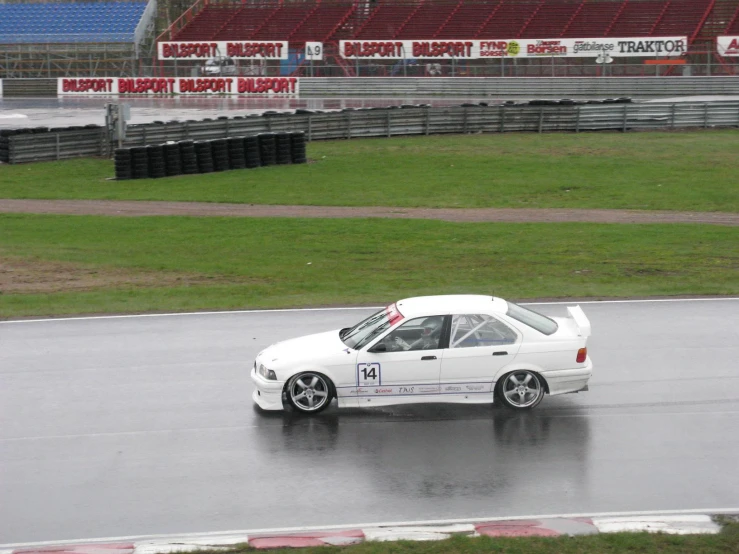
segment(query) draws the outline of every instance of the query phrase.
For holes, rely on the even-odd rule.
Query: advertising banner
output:
[[[717,51],[720,56],[739,56],[739,36],[718,36],[717,39]]]
[[[182,95],[201,95],[216,94],[250,96],[295,95],[299,94],[299,79],[295,77],[196,77],[192,78],[59,78],[57,86],[58,95],[126,95],[149,96]]]
[[[162,41],[157,44],[158,59],[162,61],[167,60],[204,60],[222,56],[234,59],[265,59],[284,60],[288,59],[288,42],[284,41],[172,41],[168,42]]]
[[[627,38],[557,39],[458,40],[434,40],[354,41],[344,40],[340,41],[340,55],[348,59],[460,59],[566,57],[596,57],[604,52],[614,57],[653,57],[678,56],[686,53],[688,38],[683,37]]]

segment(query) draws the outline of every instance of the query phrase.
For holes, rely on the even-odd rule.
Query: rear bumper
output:
[[[547,382],[549,389],[549,394],[554,395],[587,390],[589,380],[592,374],[593,365],[591,360],[588,356],[585,366],[578,368],[550,371],[542,373]]]
[[[255,385],[255,389],[252,395],[253,400],[262,410],[283,410],[282,393],[284,383],[265,379],[252,368],[251,377]]]

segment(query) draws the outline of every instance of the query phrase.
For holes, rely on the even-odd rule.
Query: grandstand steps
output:
[[[489,39],[498,39],[519,38],[523,30],[544,2],[541,0],[525,3],[513,3],[503,2],[498,8],[492,16],[478,32],[476,38]]]
[[[496,0],[487,4],[479,4],[465,0],[461,0],[455,10],[436,32],[434,38],[454,39],[467,38],[473,38],[477,37],[479,29],[483,27],[493,16],[503,3],[504,0]]]
[[[385,38],[394,38],[402,25],[419,7],[415,2],[409,2],[407,3],[388,3],[380,4],[354,36],[357,39],[366,39],[373,40]]]
[[[582,2],[579,0],[569,2],[565,1],[549,0],[540,6],[523,29],[521,33],[521,38],[555,38],[560,36],[564,29],[574,16],[582,7]]]
[[[422,1],[408,16],[399,27],[393,38],[408,38],[412,39],[425,37],[427,35],[411,36],[407,35],[407,33],[405,37],[400,36],[403,34],[403,30],[414,17],[416,17],[420,10],[424,7],[424,3]],[[433,4],[432,8],[436,9],[438,6],[438,4]],[[434,14],[430,15],[433,19]]]
[[[176,34],[173,40],[184,41],[213,40],[218,32],[224,24],[239,8],[220,5],[215,5],[209,4],[195,16],[193,20]]]
[[[357,5],[353,3],[320,3],[302,23],[293,31],[288,40],[297,44],[303,44],[307,41],[327,42],[329,38],[337,33],[339,28],[354,14]]]
[[[570,18],[565,25],[561,32],[560,36],[564,36],[567,31],[574,21],[582,11],[585,5],[585,2],[581,2]]]
[[[603,36],[610,36],[609,34],[612,30],[619,18],[626,8],[628,0],[622,3],[618,8],[606,30],[604,31]]]
[[[249,6],[245,6],[237,11],[219,31],[214,38],[216,40],[250,40],[257,30],[262,27],[277,11],[277,7]]]
[[[649,36],[653,36],[662,19],[665,15],[671,5],[671,1],[668,0],[664,5],[663,9],[659,14],[648,34]]]
[[[733,34],[739,34],[739,5],[737,8],[732,18],[726,28],[725,33],[730,35]]]

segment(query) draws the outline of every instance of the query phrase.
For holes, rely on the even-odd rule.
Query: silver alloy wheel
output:
[[[289,383],[287,393],[291,404],[300,411],[305,412],[316,412],[321,410],[331,401],[331,390],[327,379],[318,373],[306,372],[298,375],[292,378]]]
[[[501,395],[506,403],[513,408],[527,408],[535,406],[543,397],[544,391],[541,383],[538,377],[533,373],[529,371],[515,371],[508,375],[503,382],[501,390]]]

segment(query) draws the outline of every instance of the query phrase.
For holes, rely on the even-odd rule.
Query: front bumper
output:
[[[282,400],[283,382],[268,380],[259,375],[253,367],[251,374],[251,378],[255,385],[255,389],[252,395],[253,400],[262,410],[284,410]]]

